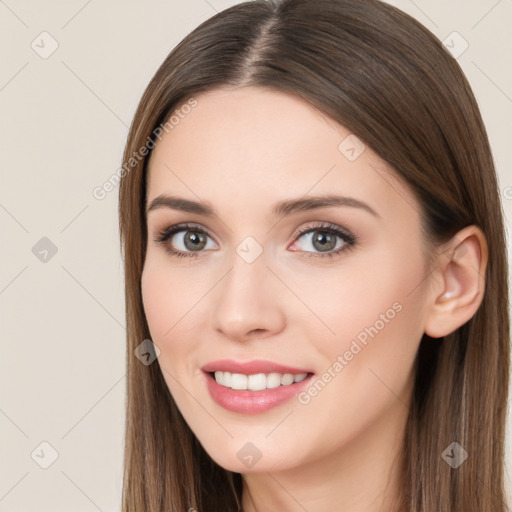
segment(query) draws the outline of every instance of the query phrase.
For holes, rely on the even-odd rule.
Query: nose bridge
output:
[[[268,259],[260,244],[253,240],[246,239],[236,247],[230,262],[230,269],[218,288],[215,302],[214,319],[215,327],[231,338],[241,339],[254,330],[275,331],[281,328],[284,320],[284,316],[277,289],[275,287],[275,278],[267,267]]]
[[[250,248],[247,252],[243,252],[244,246],[240,245],[236,250],[231,259],[231,265],[230,270],[226,276],[222,288],[220,302],[225,304],[232,308],[236,306],[240,307],[251,304],[254,306],[259,302],[258,297],[268,285],[268,277],[269,271],[266,266],[267,262],[262,252],[255,259]]]
[[[263,285],[267,285],[269,271],[267,267],[268,262],[269,250],[253,236],[247,235],[234,247],[230,259],[231,270],[226,277],[225,293],[244,294],[256,293]]]

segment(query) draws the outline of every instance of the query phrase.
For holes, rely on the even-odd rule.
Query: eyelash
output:
[[[342,247],[333,252],[321,253],[317,253],[306,251],[296,251],[308,255],[301,255],[306,258],[331,258],[342,255],[341,253],[354,249],[358,241],[358,236],[345,229],[330,223],[321,223],[321,225],[307,225],[294,234],[294,241],[306,234],[311,232],[320,231],[324,233],[336,235],[342,239],[344,243]],[[205,230],[196,225],[185,223],[167,227],[157,233],[154,242],[165,246],[165,250],[172,256],[179,257],[197,257],[201,251],[195,252],[184,252],[175,250],[169,247],[166,243],[174,234],[184,231],[191,231],[210,236]]]

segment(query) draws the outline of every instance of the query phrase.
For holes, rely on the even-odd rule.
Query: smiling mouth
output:
[[[224,371],[206,372],[219,385],[235,390],[261,391],[267,389],[272,389],[280,387],[286,387],[302,381],[313,374],[310,372],[297,374],[272,372],[268,373],[247,374],[233,373]]]

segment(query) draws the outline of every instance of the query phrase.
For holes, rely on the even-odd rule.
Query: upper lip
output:
[[[262,373],[286,373],[293,374],[314,373],[310,370],[293,367],[265,360],[254,360],[243,362],[225,359],[209,362],[201,368],[204,372],[224,371],[228,372],[248,375]]]

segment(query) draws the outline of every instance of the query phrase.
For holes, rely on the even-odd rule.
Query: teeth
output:
[[[241,390],[246,390],[247,388],[248,378],[246,375],[240,374],[232,374],[231,377],[231,381],[230,386],[232,389]]]
[[[266,379],[266,387],[269,388],[275,388],[281,386],[282,374],[276,373],[269,373]]]
[[[247,385],[247,389],[252,390],[261,390],[266,389],[267,383],[267,378],[265,374],[261,373],[260,374],[250,375],[248,377]]]
[[[300,382],[307,377],[307,373],[295,375],[291,374],[272,373],[266,374],[262,373],[249,375],[218,371],[214,372],[216,382],[221,385],[237,390],[250,390],[255,391],[274,388]]]
[[[294,376],[291,374],[284,374],[281,380],[281,385],[289,385],[293,383],[294,381]]]

